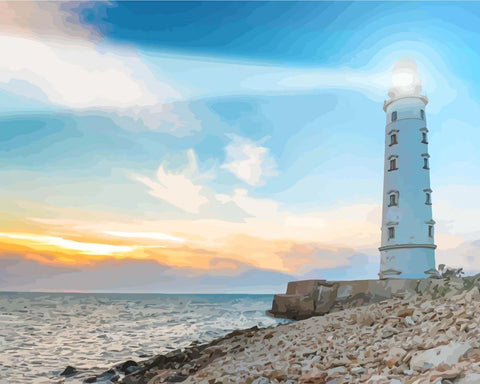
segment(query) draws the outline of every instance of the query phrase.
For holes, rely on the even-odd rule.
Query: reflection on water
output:
[[[184,347],[195,341],[202,343],[224,335],[232,330],[251,327],[257,325],[261,327],[275,324],[280,321],[265,316],[265,310],[271,307],[272,295],[172,295],[150,294],[70,294],[48,293],[0,293],[0,383],[50,383],[58,381],[59,375],[67,365],[87,369],[92,373],[99,373],[119,362],[130,358],[138,360],[176,348]]]

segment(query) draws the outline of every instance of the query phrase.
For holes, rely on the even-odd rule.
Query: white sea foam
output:
[[[203,343],[222,336],[235,329],[249,328],[255,325],[261,327],[277,324],[277,320],[267,317],[264,311],[271,307],[272,295],[166,295],[144,294],[68,294],[46,293],[0,293],[0,383],[51,383],[59,379],[59,375],[68,364],[86,372],[66,382],[77,382],[89,374],[97,374],[126,359],[140,360],[176,348],[186,347],[193,341]]]

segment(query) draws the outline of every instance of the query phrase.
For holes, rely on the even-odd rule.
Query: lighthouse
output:
[[[380,251],[381,255],[379,278],[424,278],[428,276],[425,272],[435,267],[434,221],[432,217],[432,191],[430,185],[430,173],[428,145],[429,133],[426,120],[426,106],[429,99],[422,93],[422,85],[417,73],[416,61],[405,58],[395,64],[392,73],[392,81],[388,94],[389,98],[384,102],[383,108],[386,114],[384,172],[382,219]]]

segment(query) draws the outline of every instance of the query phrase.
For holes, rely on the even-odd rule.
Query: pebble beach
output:
[[[256,327],[241,331],[234,331],[225,337],[204,345],[190,347],[138,363],[130,368],[130,373],[119,381],[124,384],[154,384],[176,382],[192,384],[226,384],[230,383],[267,384],[285,383],[314,384],[368,383],[377,384],[421,384],[480,383],[480,292],[476,286],[469,290],[448,298],[442,297],[434,300],[421,296],[398,297],[362,307],[347,309],[325,315],[291,323],[260,329]]]

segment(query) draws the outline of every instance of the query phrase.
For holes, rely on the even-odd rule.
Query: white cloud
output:
[[[138,239],[147,239],[167,241],[181,243],[185,242],[185,239],[178,237],[159,232],[133,232],[111,231],[103,231],[103,233],[113,236],[118,237]]]
[[[164,80],[160,81],[157,75],[142,59],[135,49],[131,47],[101,43],[100,37],[93,27],[89,27],[81,23],[75,10],[78,4],[49,2],[43,3],[18,2],[20,3],[0,3],[0,51],[2,55],[0,62],[0,86],[8,92],[63,107],[79,110],[99,109],[117,112],[119,115],[141,120],[148,129],[159,129],[164,122],[173,132],[182,127],[182,132],[190,130],[167,103],[180,99],[180,94]],[[19,87],[19,81],[31,85]],[[182,113],[190,113],[184,107]],[[80,7],[89,7],[87,3]],[[191,116],[188,120],[195,122]]]
[[[263,184],[265,178],[278,175],[274,158],[269,153],[268,148],[258,145],[254,142],[248,139],[237,136],[233,136],[232,142],[225,147],[226,155],[226,163],[222,164],[222,168],[226,169],[235,175],[236,177],[250,185],[259,185]]]
[[[138,106],[151,106],[172,98],[178,96],[172,88],[165,84],[154,81],[150,72],[133,53],[118,54],[113,49],[107,53],[101,53],[92,46],[88,45],[45,42],[22,37],[6,36],[0,36],[0,49],[2,53],[2,59],[0,63],[0,83],[8,83],[14,80],[23,80],[42,90],[52,104],[74,108],[126,108]],[[152,80],[148,86],[144,79]]]
[[[279,215],[278,205],[275,201],[267,199],[263,199],[253,198],[248,195],[248,191],[244,189],[235,189],[232,195],[218,194],[214,196],[219,201],[224,204],[229,202],[233,202],[241,209],[250,215],[254,217],[269,218],[273,219]]]
[[[192,213],[198,213],[201,206],[209,201],[201,194],[202,186],[194,183],[191,178],[196,172],[196,164],[193,149],[188,152],[189,163],[187,167],[180,172],[174,173],[166,170],[164,166],[160,165],[156,174],[156,180],[153,180],[148,177],[137,175],[134,178],[150,188],[149,193],[153,196],[170,204],[184,211]]]

